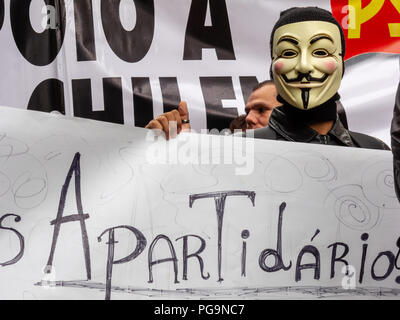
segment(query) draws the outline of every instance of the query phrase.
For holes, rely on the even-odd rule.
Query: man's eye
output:
[[[293,50],[285,50],[281,55],[282,57],[287,58],[293,58],[297,56],[297,52]]]
[[[261,115],[262,114],[267,111],[267,108],[259,108],[258,111]]]
[[[318,57],[326,57],[330,54],[325,50],[321,49],[318,49],[313,52],[313,56]]]

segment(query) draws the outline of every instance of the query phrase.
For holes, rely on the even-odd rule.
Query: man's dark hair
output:
[[[253,92],[267,85],[274,85],[275,87],[275,84],[273,80],[266,80],[259,83],[259,84],[253,87],[252,92]]]

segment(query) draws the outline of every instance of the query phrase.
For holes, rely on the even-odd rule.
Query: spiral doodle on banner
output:
[[[299,167],[303,169],[305,176],[317,181],[322,182],[329,182],[337,180],[337,169],[330,160],[323,155],[317,152],[309,150],[302,150],[304,151],[288,152],[283,155],[291,159],[296,159],[296,163]]]
[[[379,222],[381,217],[379,209],[368,201],[364,194],[361,186],[357,185],[348,185],[346,186],[338,187],[330,192],[326,199],[325,204],[327,207],[332,209],[339,222],[349,228],[354,230],[367,231],[375,227]]]
[[[13,138],[8,137],[4,134],[0,134],[0,159],[3,160],[8,160],[9,158],[21,155],[26,154],[29,150],[28,146],[23,142]]]
[[[47,194],[47,181],[45,177],[32,171],[27,171],[18,176],[13,185],[13,194],[15,203],[19,208],[24,209],[30,209],[36,207],[42,203],[45,199]]]
[[[400,205],[396,196],[395,191],[393,168],[393,163],[390,161],[384,161],[375,163],[370,166],[363,172],[362,177],[362,186],[366,197],[371,203],[380,208],[393,209],[400,208]]]
[[[264,179],[267,187],[268,187],[273,191],[283,193],[289,193],[294,192],[302,187],[303,183],[303,176],[300,170],[293,162],[286,158],[281,156],[277,156],[270,161],[266,168],[264,172]]]
[[[304,166],[304,171],[307,176],[320,182],[328,182],[333,181],[337,179],[337,170],[330,160],[323,156],[318,154],[310,154],[309,160]]]

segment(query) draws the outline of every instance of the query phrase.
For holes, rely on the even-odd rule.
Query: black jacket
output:
[[[396,193],[399,200],[400,200],[400,84],[397,92],[393,118],[391,130],[391,138],[392,150],[394,158],[394,176]]]
[[[333,127],[327,135],[320,135],[314,130],[305,124],[297,121],[290,121],[289,119],[283,111],[281,107],[277,107],[273,111],[270,118],[268,127],[254,130],[254,138],[276,140],[321,144],[364,148],[371,149],[390,150],[390,148],[382,141],[373,137],[363,134],[350,131],[343,126],[338,117]],[[400,142],[400,130],[399,133],[398,142]],[[244,136],[250,136],[248,132]]]

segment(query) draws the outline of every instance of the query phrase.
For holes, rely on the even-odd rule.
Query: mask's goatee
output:
[[[306,110],[308,109],[310,93],[310,89],[308,88],[304,88],[306,89],[301,89],[302,93],[302,98],[305,111]]]

